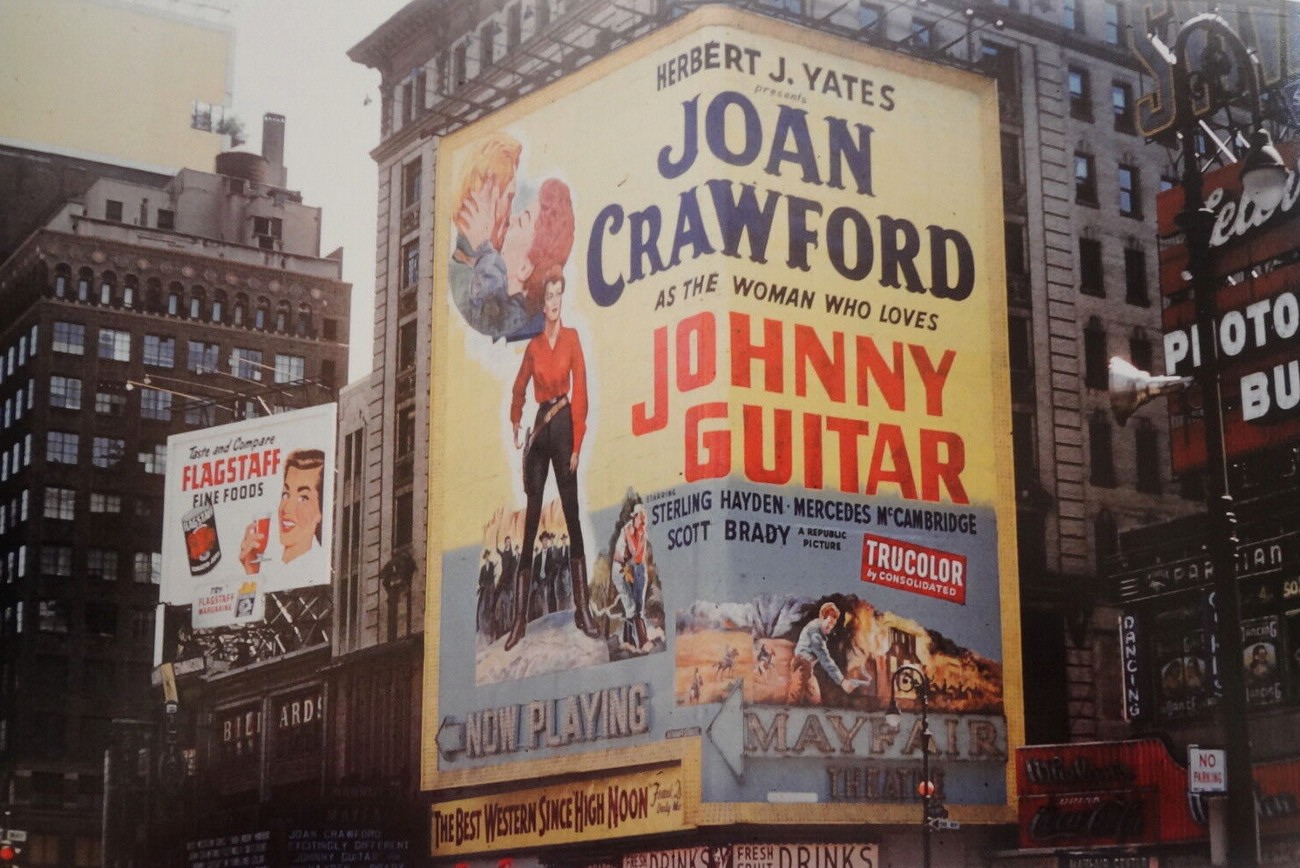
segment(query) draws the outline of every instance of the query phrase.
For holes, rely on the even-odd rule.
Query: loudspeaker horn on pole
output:
[[[1112,357],[1109,362],[1109,395],[1114,416],[1122,427],[1136,410],[1155,398],[1184,389],[1193,382],[1192,377],[1170,376],[1153,376],[1119,357]]]

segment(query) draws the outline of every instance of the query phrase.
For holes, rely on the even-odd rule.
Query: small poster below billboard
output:
[[[331,533],[328,493],[332,491],[336,408],[331,404],[175,435],[168,440],[160,601],[173,607],[188,607],[188,621],[172,630],[187,640],[204,631],[225,630],[266,623],[270,596],[329,585]]]

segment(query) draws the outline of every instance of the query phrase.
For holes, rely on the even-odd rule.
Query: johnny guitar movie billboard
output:
[[[437,169],[432,427],[425,788],[700,756],[699,802],[737,803],[761,814],[772,791],[814,792],[820,802],[878,803],[882,821],[911,815],[921,760],[916,696],[901,694],[902,726],[886,724],[893,672],[904,663],[921,668],[933,684],[929,709],[942,797],[970,819],[1007,817],[1009,747],[1019,737],[1018,626],[996,94],[991,81],[714,7],[700,12],[440,142]]]
[[[330,404],[173,435],[168,438],[160,601],[168,606],[159,656],[167,663],[200,656],[239,665],[327,641],[331,543],[330,498],[333,489],[336,405]]]

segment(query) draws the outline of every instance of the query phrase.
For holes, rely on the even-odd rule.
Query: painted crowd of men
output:
[[[477,588],[476,629],[490,643],[510,632],[515,615],[515,577],[521,555],[521,547],[506,536],[502,545],[494,551],[485,548],[481,559]],[[570,547],[567,533],[558,537],[545,530],[538,538],[541,544],[533,553],[531,568],[532,581],[527,608],[529,620],[573,607],[570,585]]]

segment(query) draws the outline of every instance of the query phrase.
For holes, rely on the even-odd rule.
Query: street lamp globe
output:
[[[1240,174],[1244,197],[1253,202],[1260,211],[1272,212],[1282,203],[1288,176],[1287,169],[1267,130],[1257,129],[1251,136],[1249,150],[1241,165]]]

